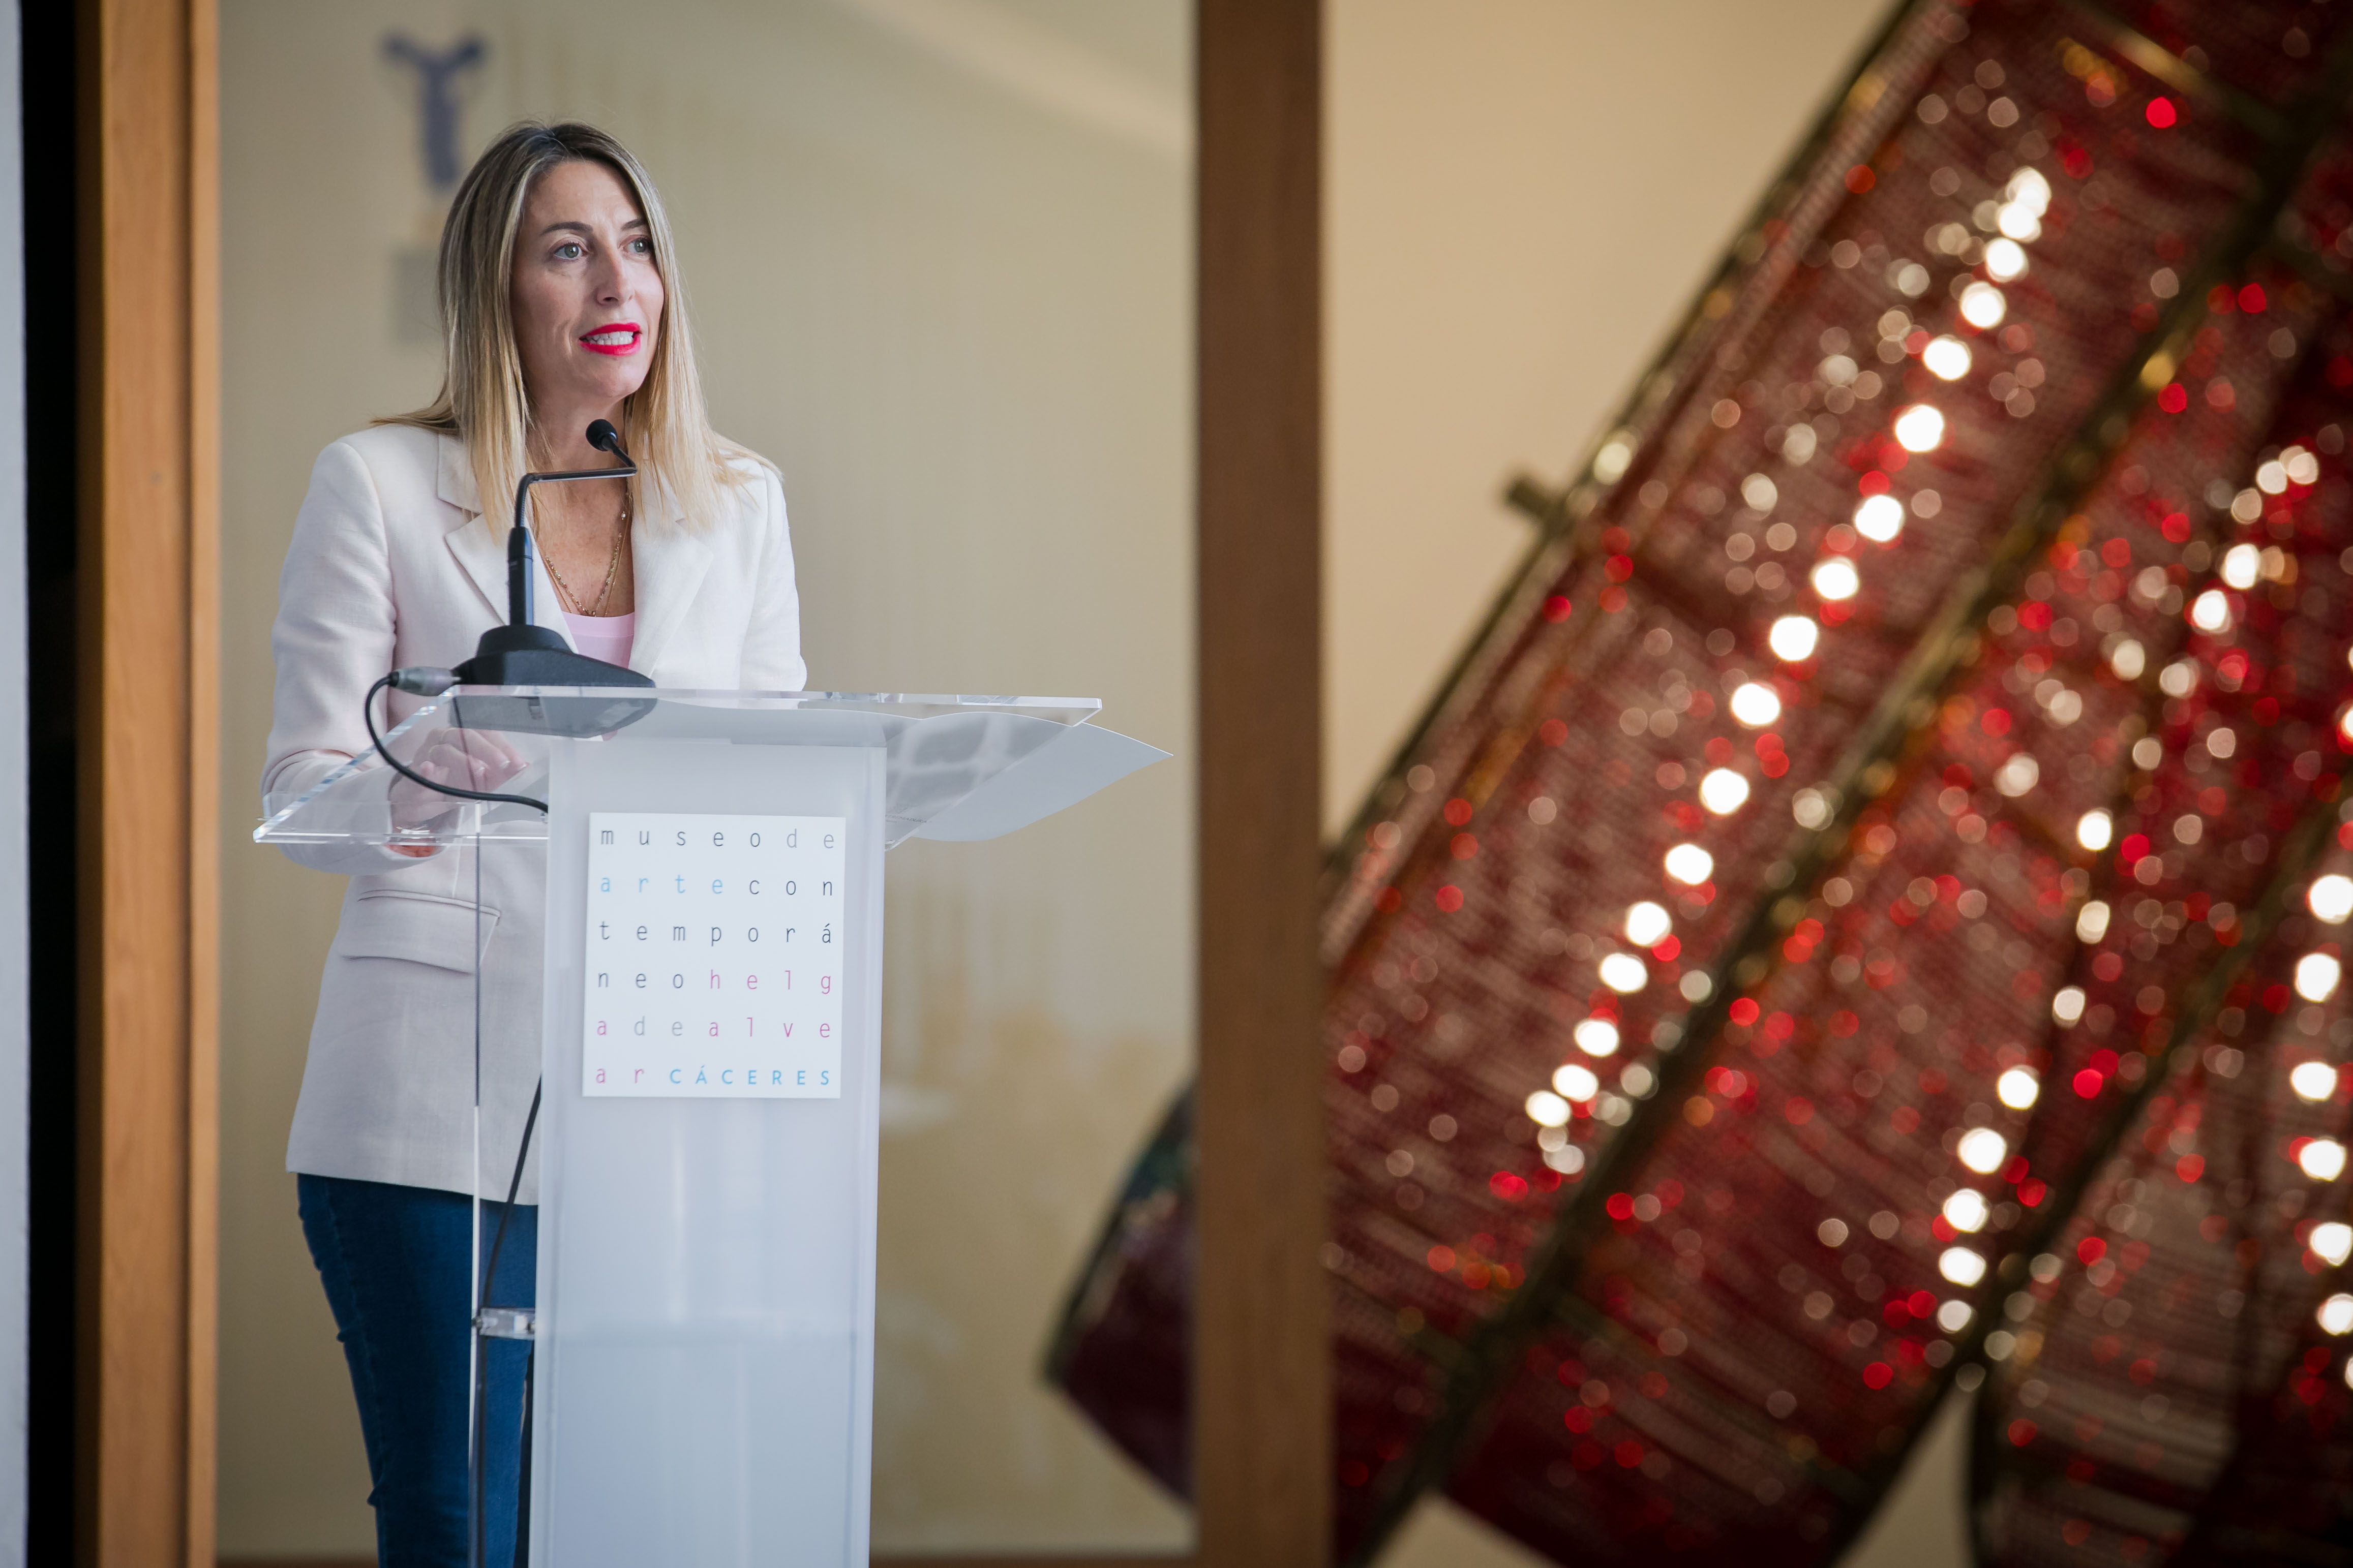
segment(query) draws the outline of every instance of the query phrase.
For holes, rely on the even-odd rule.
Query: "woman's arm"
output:
[[[383,509],[375,480],[357,449],[339,441],[320,454],[300,513],[280,576],[279,606],[270,638],[276,670],[272,723],[261,784],[263,796],[300,794],[369,746],[360,704],[370,685],[391,667],[395,653],[396,613]],[[339,872],[381,871],[416,864],[415,857],[372,845],[282,846],[290,858],[312,868]]]
[[[753,690],[805,690],[808,675],[801,654],[798,600],[789,530],[780,477],[776,470],[763,463],[755,492],[761,539],[758,583],[743,656],[742,685]]]

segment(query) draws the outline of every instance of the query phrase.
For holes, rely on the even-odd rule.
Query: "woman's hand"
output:
[[[528,761],[496,734],[478,730],[445,727],[427,733],[417,756],[406,761],[409,770],[432,782],[476,791],[493,791],[525,769]],[[461,802],[399,775],[389,790],[392,825],[396,828],[427,826],[452,812]],[[398,852],[421,857],[435,852],[430,846],[393,846]]]

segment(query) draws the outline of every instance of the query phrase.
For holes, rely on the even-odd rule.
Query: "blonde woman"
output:
[[[780,481],[774,468],[712,433],[701,398],[675,248],[659,198],[642,166],[613,139],[586,125],[522,123],[495,140],[459,189],[441,244],[438,287],[446,335],[444,386],[432,405],[334,442],[318,458],[284,566],[272,643],[277,672],[263,793],[284,800],[368,746],[361,702],[376,677],[397,666],[454,664],[504,615],[506,505],[522,471],[607,467],[584,437],[592,420],[610,419],[641,469],[638,480],[540,487],[533,494],[538,617],[582,652],[641,672],[664,688],[799,689],[797,593]],[[526,846],[405,853],[385,848],[289,851],[308,866],[352,875],[324,974],[289,1149],[302,1222],[344,1345],[369,1457],[382,1568],[466,1563],[475,963],[480,932],[482,1169],[506,1184],[538,1075],[543,853]],[[491,1357],[481,1561],[503,1564],[512,1554],[521,1397],[520,1344],[496,1342]],[[526,1167],[491,1284],[494,1301],[529,1303],[535,1261],[535,1170]],[[437,777],[482,789],[499,782],[496,758],[448,754]]]

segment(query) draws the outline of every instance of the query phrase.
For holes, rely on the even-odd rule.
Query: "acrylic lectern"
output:
[[[385,738],[385,750],[411,763],[433,745],[477,748],[521,769],[494,788],[533,803],[449,803],[426,795],[373,752],[353,760],[297,799],[268,801],[259,843],[470,844],[482,856],[543,856],[545,889],[536,1309],[480,1310],[482,1246],[470,1312],[479,1365],[484,1335],[531,1341],[525,1462],[527,1562],[572,1568],[866,1563],[872,1390],[884,850],[909,837],[983,840],[1028,826],[1167,753],[1093,725],[1092,700],[460,686],[424,704]],[[506,1197],[515,1152],[480,1148],[478,1105],[476,1202]]]

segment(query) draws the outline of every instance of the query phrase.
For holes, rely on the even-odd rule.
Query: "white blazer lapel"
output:
[[[461,443],[446,434],[439,438],[439,468],[436,489],[440,499],[464,514],[459,525],[445,535],[445,543],[483,597],[494,618],[503,624],[507,615],[507,568],[503,536],[495,538],[482,519],[479,493]],[[533,551],[533,622],[555,631],[571,646],[569,628],[539,551]]]
[[[664,488],[648,486],[642,505],[664,521],[651,528],[641,520],[632,525],[631,541],[637,610],[628,668],[650,675],[657,660],[686,616],[710,567],[712,551],[705,538],[686,529],[681,512]]]

